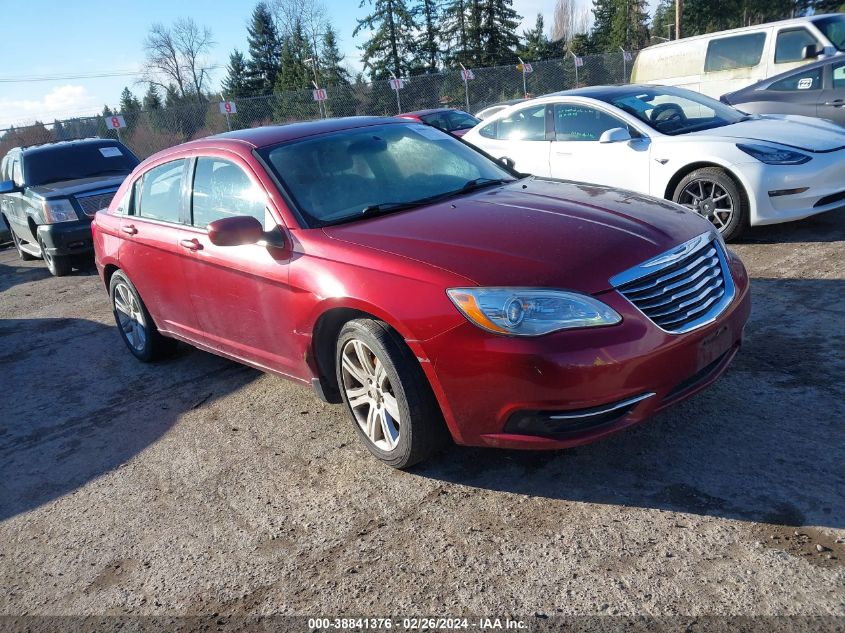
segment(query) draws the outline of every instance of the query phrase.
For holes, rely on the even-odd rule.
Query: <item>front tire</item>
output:
[[[134,285],[122,271],[116,271],[111,277],[109,291],[116,323],[122,338],[127,347],[134,356],[143,362],[151,362],[168,356],[175,350],[176,341],[161,335]]]
[[[747,199],[737,182],[723,169],[716,167],[707,167],[693,171],[682,179],[678,184],[673,195],[673,201],[684,206],[710,220],[727,242],[737,240],[748,225],[749,212]]]
[[[47,250],[42,240],[39,237],[39,247],[41,251],[42,257],[52,275],[56,277],[66,276],[72,272],[72,263],[70,257],[64,256],[50,255]]]
[[[382,322],[369,319],[357,319],[346,324],[340,332],[336,346],[336,368],[338,385],[357,432],[370,452],[383,462],[397,469],[407,468],[429,457],[441,447],[448,437],[439,407],[423,372],[414,356],[397,333]]]

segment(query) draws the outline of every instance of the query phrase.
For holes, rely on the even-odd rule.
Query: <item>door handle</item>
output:
[[[824,105],[828,106],[837,107],[841,107],[845,106],[845,100],[841,99],[835,99],[837,100],[829,101],[825,102]]]
[[[127,225],[121,227],[121,231],[129,235],[134,235],[138,233],[138,230],[136,229],[134,225]]]
[[[197,251],[203,248],[202,244],[195,238],[190,239],[186,239],[180,240],[180,244],[182,247],[192,251]]]

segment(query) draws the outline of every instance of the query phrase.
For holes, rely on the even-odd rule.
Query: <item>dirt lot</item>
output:
[[[745,346],[727,374],[715,387],[640,427],[591,446],[549,455],[454,448],[411,472],[393,472],[366,454],[342,408],[321,404],[307,389],[186,347],[174,359],[153,366],[136,363],[117,336],[104,290],[93,270],[60,279],[50,277],[40,262],[21,263],[11,248],[0,250],[0,594],[0,614],[238,614],[379,615],[692,614],[845,614],[845,213],[751,232],[737,247],[752,275],[754,307]]]

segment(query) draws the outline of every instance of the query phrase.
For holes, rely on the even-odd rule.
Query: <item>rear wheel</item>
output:
[[[72,270],[72,262],[70,257],[66,256],[51,255],[47,250],[42,240],[39,237],[39,247],[41,251],[42,257],[52,275],[58,277],[68,275]]]
[[[748,204],[740,188],[732,177],[721,168],[708,167],[695,170],[681,180],[675,189],[673,200],[708,219],[722,235],[727,242],[738,239],[748,224]]]
[[[7,221],[7,225],[9,225],[13,243],[16,250],[19,258],[23,261],[31,261],[35,259],[35,257],[21,248],[21,240],[16,234],[14,230]]]
[[[355,423],[355,428],[370,452],[383,462],[395,468],[406,468],[427,458],[444,444],[447,434],[439,407],[419,364],[402,339],[384,323],[368,319],[357,319],[346,324],[341,331],[336,346],[337,380],[348,410]]]
[[[126,345],[135,357],[144,362],[149,362],[163,358],[171,354],[177,345],[175,341],[160,334],[147,309],[134,286],[123,271],[116,271],[112,276],[110,282],[110,293],[115,319],[120,333]]]

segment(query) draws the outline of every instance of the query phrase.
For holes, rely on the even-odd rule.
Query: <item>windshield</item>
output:
[[[622,94],[616,92],[600,98],[634,116],[653,129],[667,135],[677,135],[729,125],[743,120],[747,115],[720,102],[695,92],[679,88],[659,87],[650,88],[632,87],[630,91]]]
[[[382,125],[339,131],[264,149],[259,152],[285,187],[309,226],[323,226],[362,218],[370,211],[377,208],[401,210],[403,205],[460,194],[469,185],[515,179],[513,175],[503,167],[449,135],[423,124]]]
[[[457,110],[450,110],[421,116],[420,119],[426,123],[447,132],[470,129],[479,123],[479,119],[465,112]]]
[[[103,175],[129,174],[140,161],[124,146],[112,141],[105,141],[101,143],[93,143],[58,145],[24,154],[24,178],[28,186],[36,186],[57,182],[88,178]]]
[[[835,15],[817,19],[813,21],[815,25],[836,48],[840,51],[845,51],[845,16],[841,15]]]

